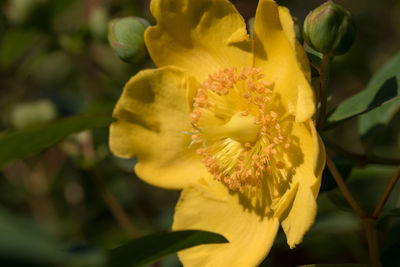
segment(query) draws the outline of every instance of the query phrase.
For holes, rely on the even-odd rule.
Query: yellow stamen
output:
[[[273,173],[285,168],[284,162],[279,159],[282,152],[290,147],[290,139],[285,137],[280,122],[279,115],[270,104],[273,98],[273,82],[262,80],[264,76],[260,69],[244,67],[239,70],[235,68],[223,70],[210,75],[201,85],[194,100],[193,109],[191,116],[193,127],[189,132],[192,136],[193,143],[202,143],[203,147],[196,152],[203,157],[203,162],[215,179],[223,183],[233,190],[247,191],[254,195],[254,189],[260,185],[263,179],[270,177]]]

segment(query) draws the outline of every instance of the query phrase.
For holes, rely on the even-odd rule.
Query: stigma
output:
[[[290,139],[285,136],[282,124],[282,111],[278,111],[277,107],[274,103],[274,83],[266,80],[260,68],[244,67],[236,68],[225,69],[209,75],[201,84],[194,99],[191,116],[192,128],[190,132],[192,139],[191,145],[198,144],[197,153],[202,156],[202,160],[211,175],[217,180],[225,184],[229,189],[242,192],[246,191],[254,193],[255,189],[269,179],[274,179],[274,173],[286,167],[283,158],[284,151],[290,147]]]

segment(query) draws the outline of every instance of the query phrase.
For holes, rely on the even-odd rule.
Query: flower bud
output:
[[[315,50],[324,54],[340,55],[346,53],[350,48],[354,42],[356,29],[351,13],[341,6],[330,1],[328,1],[309,13],[305,20],[303,27],[303,37],[306,43]]]
[[[113,20],[109,22],[108,31],[108,38],[110,45],[117,56],[121,59],[128,63],[137,63],[141,60],[144,59],[147,53],[144,41],[144,32],[146,28],[151,25],[146,20],[138,17],[127,17],[123,18],[118,18]]]

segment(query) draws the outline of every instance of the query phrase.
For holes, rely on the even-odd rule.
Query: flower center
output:
[[[197,153],[203,157],[203,161],[207,168],[214,178],[228,186],[232,190],[244,191],[249,189],[251,192],[256,187],[260,185],[265,177],[271,177],[275,169],[284,169],[283,156],[283,150],[288,149],[290,145],[290,139],[286,137],[281,126],[282,116],[276,109],[276,105],[272,104],[274,83],[264,80],[260,68],[242,67],[240,70],[236,68],[227,69],[211,74],[201,85],[194,100],[191,116],[193,127],[190,133],[192,137],[192,144],[203,144],[201,148],[197,149]]]

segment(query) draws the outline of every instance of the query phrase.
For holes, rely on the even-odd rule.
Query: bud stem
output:
[[[325,122],[326,117],[327,101],[327,94],[329,82],[330,74],[331,64],[333,57],[333,56],[328,54],[324,54],[322,58],[320,73],[320,81],[318,91],[318,95],[320,103],[318,118],[317,123],[317,128],[321,128]]]

